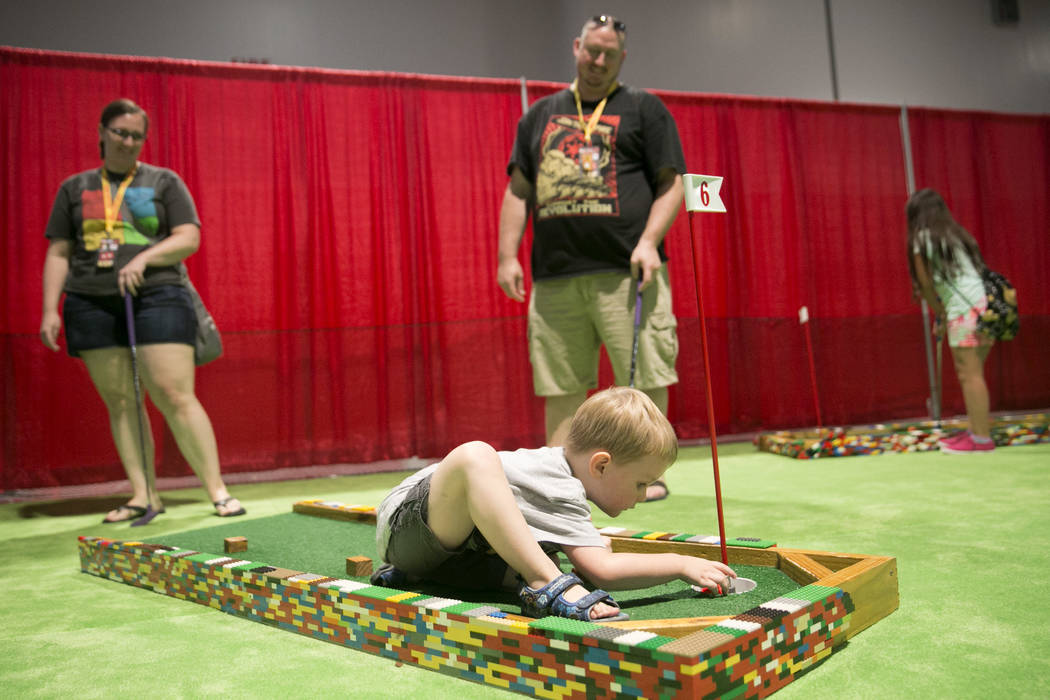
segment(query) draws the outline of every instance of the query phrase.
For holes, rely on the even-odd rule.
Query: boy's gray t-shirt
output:
[[[560,446],[497,452],[518,506],[537,541],[570,546],[604,546],[602,537],[591,521],[590,508],[583,485],[573,474]],[[434,472],[438,464],[427,467],[410,476],[393,489],[377,509],[377,553],[383,558],[389,539],[389,523],[390,517],[414,485]]]

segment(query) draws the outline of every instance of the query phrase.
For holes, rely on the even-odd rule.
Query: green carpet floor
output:
[[[777,698],[1042,698],[1050,696],[1050,478],[1050,445],[1008,447],[989,455],[951,457],[932,452],[800,461],[759,452],[746,443],[721,446],[720,461],[728,536],[760,536],[790,547],[898,557],[901,608],[853,639],[830,659],[777,694]],[[0,505],[0,686],[5,697],[259,697],[469,698],[512,697],[509,693],[407,666],[226,615],[219,611],[79,573],[76,538],[80,534],[149,539],[220,524],[200,490],[165,492],[167,512],[145,529],[98,524],[103,512],[120,501],[110,498]],[[717,532],[709,450],[689,447],[666,477],[673,495],[665,501],[640,506],[613,521],[598,513],[597,524],[704,534]],[[314,497],[376,505],[403,472],[237,486],[234,491],[250,511],[243,521],[290,512],[293,501]]]

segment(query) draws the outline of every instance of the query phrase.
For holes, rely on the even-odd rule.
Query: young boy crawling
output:
[[[385,498],[377,512],[377,551],[387,563],[374,574],[372,583],[395,586],[411,579],[423,579],[466,588],[517,588],[524,615],[535,617],[553,615],[575,619],[602,621],[627,619],[611,596],[603,590],[586,591],[581,580],[612,590],[641,588],[678,579],[717,590],[734,572],[723,563],[671,553],[613,553],[590,519],[588,500],[613,517],[645,500],[646,486],[660,478],[677,457],[677,440],[671,425],[645,393],[623,386],[598,392],[584,402],[573,418],[566,446],[501,452],[480,441],[457,446],[443,460],[408,477]],[[579,576],[563,573],[550,555],[560,550],[566,554]]]

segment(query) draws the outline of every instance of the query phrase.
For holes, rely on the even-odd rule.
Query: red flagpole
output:
[[[706,390],[707,407],[711,444],[716,502],[722,563],[728,565],[728,561],[718,462],[713,395],[710,374],[710,366],[701,288],[702,280],[700,263],[694,229],[694,211],[689,211],[690,240],[694,269],[694,277],[701,335],[701,341]]]

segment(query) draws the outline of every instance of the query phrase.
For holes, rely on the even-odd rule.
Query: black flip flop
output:
[[[104,524],[113,524],[135,520],[144,516],[147,512],[147,508],[144,507],[126,504],[122,504],[113,510],[122,511],[127,511],[131,513],[129,517],[112,520],[104,518],[102,522]]]
[[[245,514],[246,511],[243,507],[235,511],[223,514],[216,510],[215,514],[219,517],[233,517]],[[222,507],[232,500],[236,498],[231,496],[219,501],[213,502],[213,504],[217,509]]]

